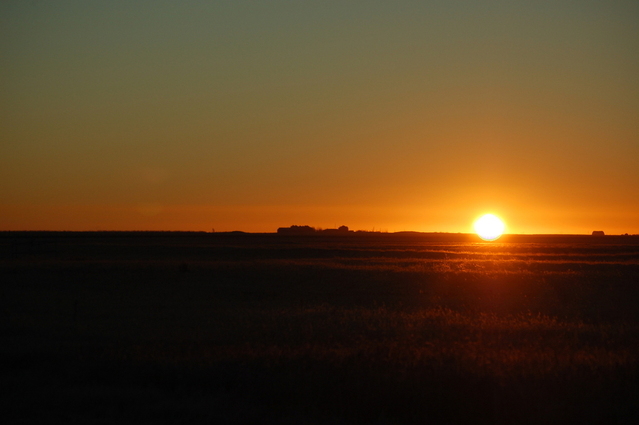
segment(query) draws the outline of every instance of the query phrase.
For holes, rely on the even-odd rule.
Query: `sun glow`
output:
[[[503,233],[505,229],[505,225],[503,221],[495,215],[491,214],[486,214],[481,217],[475,221],[474,226],[475,231],[480,238],[487,241],[492,241],[498,239]]]

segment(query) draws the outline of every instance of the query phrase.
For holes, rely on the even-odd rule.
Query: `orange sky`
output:
[[[0,6],[0,129],[0,230],[240,230],[265,233],[294,224],[328,228],[344,224],[357,230],[469,232],[476,217],[488,211],[503,217],[509,233],[639,233],[639,4],[631,1],[597,2],[442,2],[287,1],[253,2],[241,1],[38,2],[5,1]]]

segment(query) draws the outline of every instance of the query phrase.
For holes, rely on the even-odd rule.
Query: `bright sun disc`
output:
[[[498,239],[503,233],[505,229],[505,224],[499,218],[492,214],[485,214],[477,220],[474,224],[474,228],[478,236],[482,239],[488,241],[492,241]]]

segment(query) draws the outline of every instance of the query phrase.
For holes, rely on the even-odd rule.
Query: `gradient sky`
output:
[[[278,227],[296,224],[327,228],[344,224],[357,230],[470,232],[473,220],[486,211],[504,218],[509,233],[639,233],[639,1],[575,1],[333,1],[287,0],[241,1],[46,1],[2,0],[0,12],[0,230],[234,230],[274,232]]]

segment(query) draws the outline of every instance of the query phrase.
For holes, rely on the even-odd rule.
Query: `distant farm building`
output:
[[[592,234],[592,236],[603,236],[605,235],[604,231],[593,231]]]
[[[287,228],[278,228],[277,231],[278,234],[289,235],[311,235],[316,233],[316,229],[310,226],[305,225],[303,226],[294,225]]]
[[[336,229],[326,229],[322,231],[323,234],[332,235],[345,235],[353,232],[351,231],[350,231],[348,227],[343,225]]]

